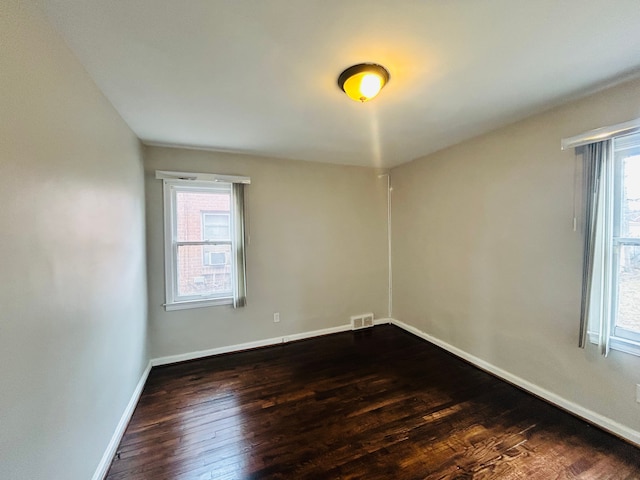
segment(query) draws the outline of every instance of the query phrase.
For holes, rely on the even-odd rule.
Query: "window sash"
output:
[[[619,295],[620,291],[619,287],[620,281],[619,277],[620,267],[620,247],[628,245],[631,246],[640,246],[640,238],[613,238],[613,256],[611,265],[612,277],[612,284],[611,295],[612,299],[611,306],[611,338],[616,338],[640,342],[640,333],[630,330],[619,325],[617,321],[619,314],[618,310],[620,303]]]
[[[621,247],[628,246],[640,246],[640,238],[616,238],[614,237],[612,241],[613,247],[613,260],[611,265],[613,282],[612,295],[613,300],[612,304],[611,327],[612,337],[615,337],[636,342],[640,342],[640,332],[628,329],[618,325],[617,321],[619,313],[618,311],[619,303],[619,271],[620,263],[619,254]]]
[[[167,286],[171,288],[172,296],[167,298],[166,307],[173,305],[180,305],[184,308],[187,308],[189,304],[196,302],[207,302],[206,306],[231,304],[233,300],[233,290],[216,293],[209,292],[201,294],[180,294],[179,289],[179,280],[180,276],[178,271],[179,265],[179,247],[184,246],[193,246],[226,245],[230,245],[233,252],[233,246],[232,242],[224,241],[226,242],[175,242],[172,247],[173,257],[173,262],[171,265],[171,285]],[[231,266],[231,285],[233,285],[235,280],[235,276],[232,263]],[[203,264],[204,269],[213,267]]]

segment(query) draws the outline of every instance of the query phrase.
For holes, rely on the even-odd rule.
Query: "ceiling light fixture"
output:
[[[389,80],[389,72],[383,67],[376,64],[366,63],[352,66],[343,71],[338,78],[338,85],[347,95],[347,96],[355,101],[364,102],[368,101],[375,97]]]

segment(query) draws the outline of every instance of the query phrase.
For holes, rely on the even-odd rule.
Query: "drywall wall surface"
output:
[[[30,1],[5,0],[0,7],[0,230],[0,479],[86,480],[92,477],[146,365],[146,279],[144,245],[144,195],[140,144],[54,31]]]
[[[392,216],[394,281],[393,316],[430,335],[574,403],[640,432],[640,404],[635,402],[634,387],[640,380],[640,357],[613,351],[608,358],[601,357],[592,344],[584,350],[577,348],[582,266],[582,224],[573,232],[574,174],[574,151],[560,151],[561,138],[640,117],[640,82],[634,81],[601,92],[404,165],[392,170]]]
[[[182,149],[147,147],[145,151],[150,339],[151,354],[154,358],[205,350],[323,329],[348,324],[351,315],[373,311],[377,318],[387,316],[387,266],[386,177],[379,178],[377,169],[342,166]],[[162,181],[155,179],[155,170],[165,170],[243,175],[251,177],[252,183],[246,188],[247,278],[247,306],[239,309],[223,306],[166,312],[161,304],[165,302]],[[274,312],[280,313],[280,323],[273,323]]]

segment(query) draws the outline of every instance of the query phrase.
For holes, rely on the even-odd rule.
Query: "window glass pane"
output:
[[[179,246],[177,260],[177,297],[223,296],[232,296],[231,245],[217,245]]]
[[[230,213],[231,197],[231,193],[230,189],[222,189],[209,192],[182,190],[176,190],[176,223],[177,241],[181,242],[186,241],[201,241],[206,238],[204,230],[206,225],[203,219],[205,213],[213,212],[226,215],[228,220]],[[227,228],[225,239],[229,240],[229,233]],[[215,233],[216,224],[212,224]],[[213,223],[217,220],[211,219]],[[219,239],[216,237],[210,239]]]
[[[630,148],[627,150],[622,150],[623,157],[621,158],[620,187],[621,202],[620,209],[620,227],[619,236],[629,238],[640,238],[640,156],[636,149]],[[637,145],[640,145],[640,137],[638,137]]]
[[[621,245],[619,248],[618,265],[618,300],[616,322],[616,326],[640,333],[640,246],[630,245]]]

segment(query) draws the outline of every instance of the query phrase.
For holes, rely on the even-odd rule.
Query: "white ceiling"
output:
[[[93,78],[132,129],[145,143],[182,145],[297,159],[382,167],[398,165],[535,112],[640,71],[640,1],[634,0],[138,0],[37,0]],[[363,105],[349,100],[336,85],[337,77],[347,66],[363,62],[381,63],[390,71],[391,81],[376,99]]]

